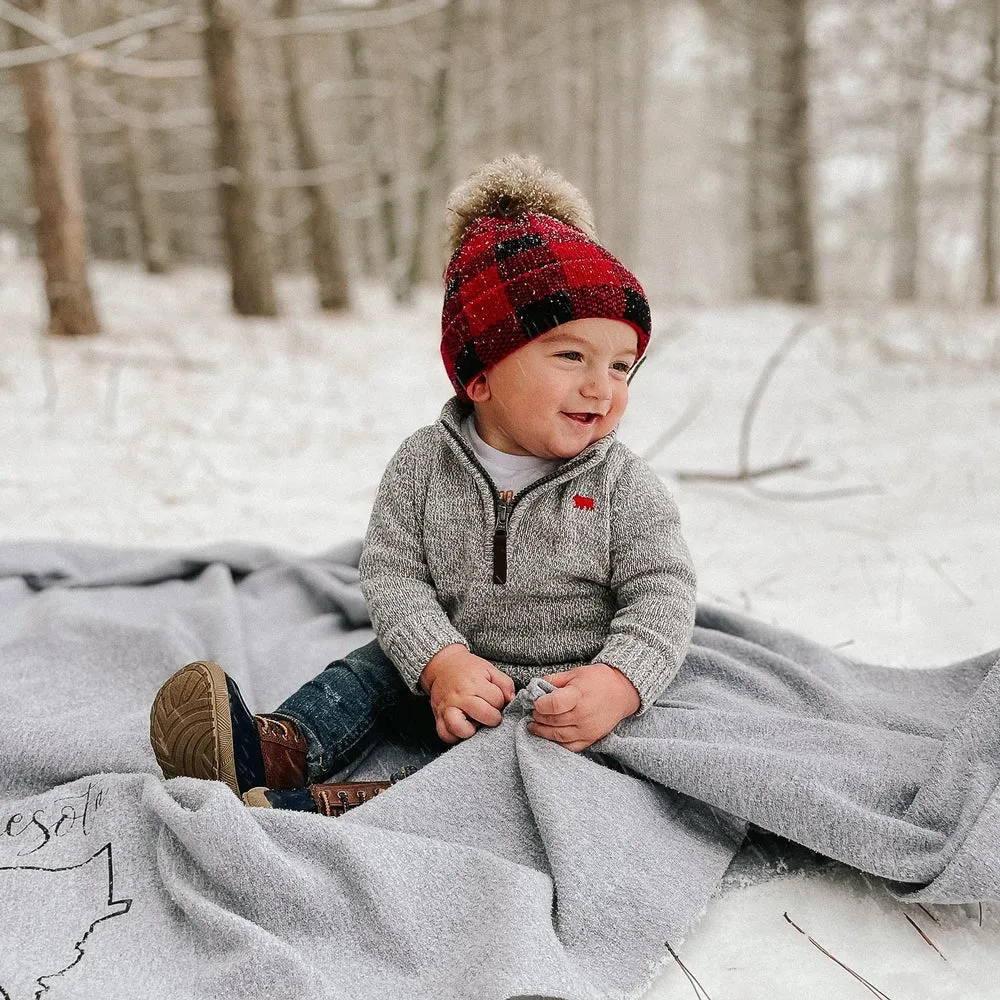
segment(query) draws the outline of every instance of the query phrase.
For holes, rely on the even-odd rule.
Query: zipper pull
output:
[[[493,543],[493,583],[498,584],[505,584],[507,579],[507,528],[510,511],[509,505],[513,502],[514,492],[509,490],[499,492],[500,503],[498,508]]]

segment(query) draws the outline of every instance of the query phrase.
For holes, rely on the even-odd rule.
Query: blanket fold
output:
[[[182,552],[35,542],[0,544],[0,665],[7,724],[0,732],[0,992],[20,999],[57,984],[64,997],[259,996],[502,1000],[526,996],[589,1000],[638,995],[717,890],[750,823],[884,879],[906,901],[958,903],[1000,899],[1000,656],[995,652],[935,669],[901,670],[857,663],[797,635],[720,607],[700,605],[691,649],[677,677],[646,715],[627,720],[589,752],[576,755],[528,733],[525,714],[546,685],[534,680],[508,707],[500,726],[479,732],[342,819],[246,808],[222,785],[182,778],[163,782],[148,743],[148,712],[157,688],[181,663],[216,658],[238,680],[254,710],[269,710],[332,659],[371,638],[357,580],[357,541],[310,558],[257,546],[223,544]],[[404,763],[425,763],[416,748],[385,743],[359,765],[352,776],[378,779]]]

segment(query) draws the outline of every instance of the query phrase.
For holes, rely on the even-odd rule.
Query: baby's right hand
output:
[[[473,735],[478,730],[478,724],[498,726],[502,718],[501,709],[514,698],[514,683],[510,677],[498,669],[489,661],[470,652],[463,644],[452,644],[439,651],[428,663],[421,675],[420,684],[424,691],[429,694],[439,736],[445,743],[454,744]]]

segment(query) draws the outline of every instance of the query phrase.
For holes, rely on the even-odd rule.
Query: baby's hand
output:
[[[640,706],[640,698],[634,686],[620,671],[606,664],[598,663],[585,665],[542,678],[556,686],[557,690],[538,698],[534,703],[533,721],[528,724],[529,731],[538,736],[557,742],[575,752],[585,749],[608,734],[624,718],[635,713]]]
[[[428,663],[421,675],[420,684],[424,691],[429,694],[439,736],[445,743],[454,744],[473,735],[477,731],[479,723],[496,727],[502,719],[501,709],[514,698],[514,681],[487,660],[469,652],[463,644],[452,644],[439,651]]]

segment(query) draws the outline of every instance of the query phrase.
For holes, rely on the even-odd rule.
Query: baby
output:
[[[382,477],[365,539],[359,574],[377,640],[335,661],[268,715],[251,715],[231,678],[209,660],[189,664],[172,676],[158,693],[151,715],[152,744],[164,773],[223,780],[249,804],[334,812],[386,787],[325,784],[386,736],[441,750],[501,722],[504,706],[535,676],[549,681],[556,689],[535,701],[529,731],[578,752],[606,736],[620,721],[651,706],[678,670],[691,639],[696,584],[676,505],[653,471],[615,437],[627,404],[630,377],[651,335],[649,306],[637,278],[596,242],[590,210],[578,190],[531,158],[509,156],[482,167],[448,199],[452,254],[445,275],[441,354],[455,392],[436,421],[404,440]]]

